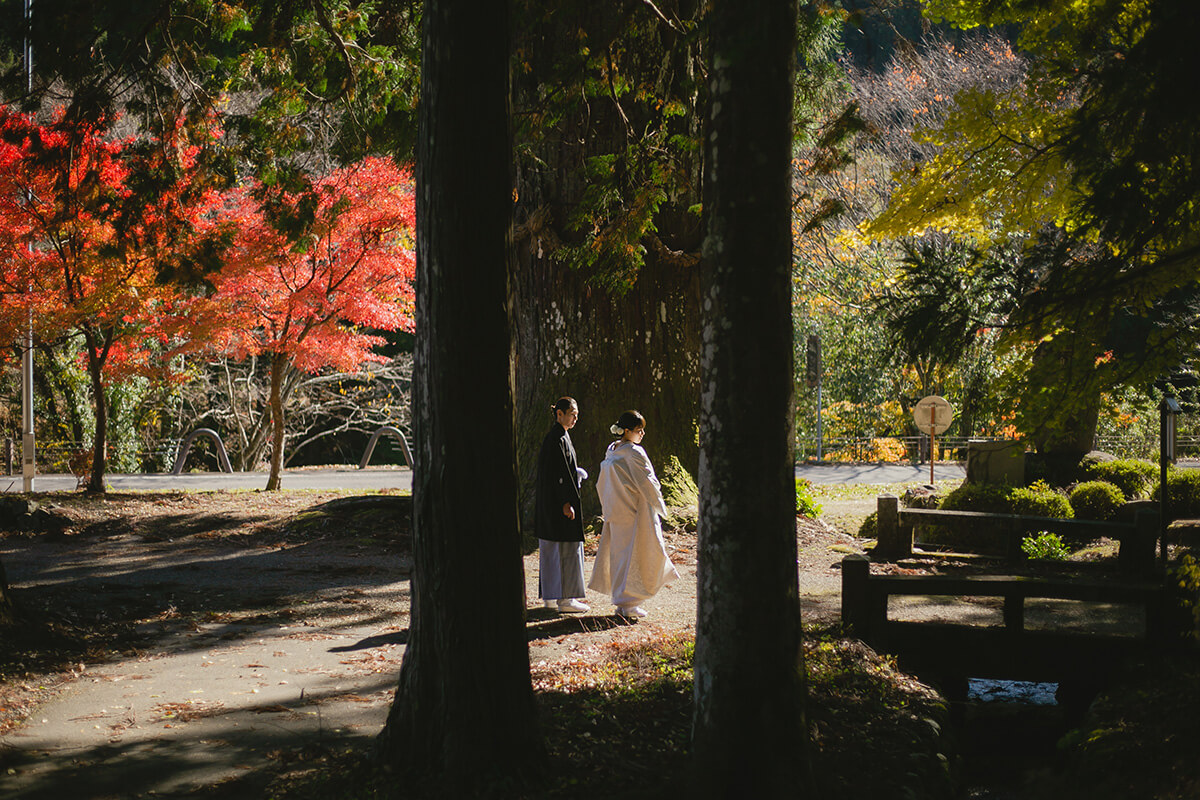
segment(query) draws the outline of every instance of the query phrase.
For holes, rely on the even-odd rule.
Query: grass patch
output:
[[[820,501],[854,500],[859,499],[874,498],[882,494],[903,495],[906,489],[927,484],[923,482],[905,482],[889,484],[813,484],[812,489],[813,497]],[[937,480],[934,485],[940,494],[945,494],[962,484],[961,479]]]

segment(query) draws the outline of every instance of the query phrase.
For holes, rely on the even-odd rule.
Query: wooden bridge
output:
[[[1067,521],[1077,526],[1105,526],[1106,535],[1114,535],[1122,541],[1121,575],[1024,574],[1010,563],[1002,574],[871,574],[869,558],[854,554],[842,560],[842,620],[847,629],[878,651],[895,655],[902,669],[941,685],[950,698],[965,692],[967,677],[1057,682],[1068,696],[1089,699],[1128,659],[1170,647],[1179,640],[1175,597],[1154,567],[1156,517],[1141,514],[1133,524],[1050,520],[1059,531]],[[1042,530],[1047,519],[1010,515],[889,508],[891,520],[884,520],[882,497],[880,543],[885,558],[899,552],[901,557],[913,554],[911,531],[916,520],[959,525],[998,524],[1008,526],[1015,540],[1025,530]],[[891,618],[891,607],[913,597],[922,597],[951,620],[900,620]],[[1064,625],[1068,607],[1097,626]],[[1038,606],[1039,624],[1029,625],[1029,606]]]

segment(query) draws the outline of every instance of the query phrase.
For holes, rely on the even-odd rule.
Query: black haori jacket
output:
[[[582,542],[584,538],[576,454],[568,431],[555,421],[545,437],[539,452],[536,487],[535,533],[538,539],[562,542]],[[562,509],[568,502],[575,510],[575,518],[571,520],[564,516]]]

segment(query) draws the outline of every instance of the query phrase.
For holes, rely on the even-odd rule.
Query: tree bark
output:
[[[698,38],[687,38],[670,19],[693,22],[699,13],[693,0],[612,4],[556,0],[524,4],[516,97],[524,124],[517,178],[517,437],[524,512],[532,528],[533,481],[538,446],[551,418],[549,407],[560,395],[574,396],[580,404],[580,420],[571,432],[582,466],[594,475],[611,438],[609,427],[624,409],[637,408],[648,418],[646,448],[660,469],[673,455],[693,477],[698,466],[700,303],[698,256],[703,232],[695,208],[700,197],[699,156],[674,143],[663,145],[669,135],[698,139]],[[646,150],[670,151],[660,167],[678,172],[679,182],[654,215],[653,231],[626,245],[644,250],[644,262],[627,287],[613,288],[587,268],[575,269],[558,259],[564,246],[580,244],[570,220],[594,186],[585,176],[589,158],[615,156],[618,171],[628,165],[623,156],[639,144]],[[640,89],[617,98],[600,96],[577,100],[606,78],[579,64],[580,35],[594,53],[608,48],[617,72]],[[646,176],[632,173],[622,182],[624,206],[635,205]],[[599,513],[593,481],[584,484],[584,507]],[[669,100],[683,111],[665,121],[661,109]],[[534,118],[554,118],[554,123],[528,123]],[[637,142],[647,129],[661,133]]]
[[[108,423],[108,404],[103,379],[103,366],[108,350],[107,346],[103,346],[94,332],[85,330],[84,335],[89,377],[91,386],[94,415],[94,428],[91,472],[86,490],[89,493],[104,493],[106,489],[104,481],[106,466]]]
[[[609,427],[625,409],[636,408],[646,416],[648,433],[645,446],[660,469],[672,455],[693,476],[699,461],[696,422],[699,412],[699,270],[694,267],[673,267],[647,262],[631,290],[619,298],[588,284],[582,275],[530,252],[521,252],[518,282],[517,371],[518,447],[526,513],[532,513],[532,489],[538,446],[551,419],[549,407],[560,395],[575,396],[581,408],[580,420],[572,431],[580,465],[594,477],[611,438]],[[594,481],[585,482],[585,506],[598,510],[594,495]]]
[[[16,609],[7,583],[6,576],[2,560],[0,560],[0,627],[11,625],[16,622]]]
[[[283,384],[288,362],[286,355],[282,353],[276,353],[272,355],[270,381],[270,416],[272,428],[272,449],[269,474],[266,491],[274,491],[281,488],[281,480],[286,429],[284,419],[284,407]]]
[[[790,175],[793,74],[792,57],[797,20],[795,3],[784,0],[713,0],[710,19],[710,103],[705,182],[706,237],[704,245],[704,331],[702,379],[698,601],[693,749],[696,794],[713,798],[803,796],[805,738],[803,665],[797,578],[793,447]]]
[[[382,756],[405,771],[430,774],[450,796],[481,796],[495,777],[518,778],[540,758],[524,618],[525,596],[518,521],[514,439],[511,247],[512,192],[508,94],[508,2],[477,4],[470,0],[427,0],[425,7],[417,172],[416,350],[414,363],[413,412],[415,445],[412,616],[396,697],[379,743]]]

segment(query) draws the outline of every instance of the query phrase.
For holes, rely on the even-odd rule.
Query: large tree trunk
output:
[[[695,789],[701,797],[802,797],[805,742],[803,665],[797,579],[792,399],[793,379],[791,295],[791,186],[792,57],[797,20],[795,3],[784,0],[713,0],[710,21],[710,129],[706,134],[705,208],[708,230],[704,246],[704,341],[702,383],[698,600],[693,741]]]
[[[516,96],[524,126],[517,191],[517,374],[518,451],[525,513],[530,515],[537,447],[552,418],[548,407],[562,394],[580,401],[580,421],[571,432],[583,467],[594,475],[611,438],[608,428],[625,409],[638,408],[648,419],[647,449],[661,472],[673,456],[693,476],[698,465],[700,306],[698,257],[702,231],[695,208],[699,198],[699,156],[666,139],[673,135],[694,141],[698,134],[698,41],[665,19],[692,21],[699,15],[694,0],[666,0],[655,5],[633,2],[613,4],[555,0],[549,4],[525,2]],[[624,174],[618,206],[625,210],[636,207],[649,181],[631,153],[670,152],[658,166],[676,176],[668,197],[655,211],[653,230],[623,242],[632,250],[644,251],[644,265],[616,280],[601,267],[573,268],[561,260],[564,247],[579,246],[587,233],[572,229],[572,218],[596,183],[585,176],[589,158],[614,156],[614,170]],[[640,88],[617,99],[587,93],[608,80],[628,80]],[[590,52],[610,54],[604,68],[593,72],[594,64],[580,65],[581,36]],[[584,485],[584,505],[599,512],[592,480]],[[668,118],[661,109],[669,102],[683,111]]]
[[[415,452],[412,616],[399,686],[380,744],[383,756],[405,770],[433,773],[449,796],[482,796],[491,778],[519,776],[541,756],[524,623],[525,598],[513,452],[514,422],[511,321],[511,151],[508,124],[508,2],[478,4],[470,0],[427,0],[425,7],[417,177],[416,345],[413,388]]]
[[[532,483],[538,446],[552,418],[549,406],[561,395],[575,396],[581,408],[580,420],[572,431],[581,466],[595,478],[606,447],[612,440],[609,428],[623,411],[634,407],[646,415],[648,434],[644,445],[661,471],[673,455],[692,476],[698,465],[697,419],[699,411],[699,268],[675,267],[647,262],[633,288],[619,298],[589,285],[579,273],[523,250],[519,255],[517,365],[518,453],[521,460],[526,512],[532,510]],[[584,485],[592,488],[585,503],[594,510],[594,480]]]

